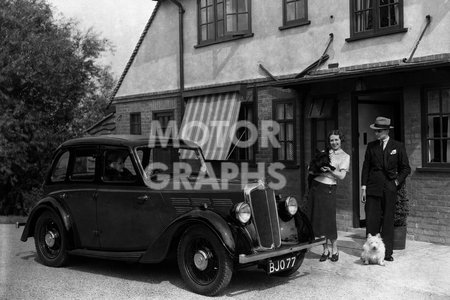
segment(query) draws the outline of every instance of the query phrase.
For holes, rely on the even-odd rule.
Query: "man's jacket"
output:
[[[383,196],[383,190],[385,189],[395,191],[404,183],[406,177],[410,174],[411,170],[405,148],[403,144],[390,138],[384,150],[383,150],[379,140],[368,143],[362,170],[361,184],[366,186],[366,191],[367,195],[376,196]],[[397,187],[395,183],[396,179],[399,182]]]

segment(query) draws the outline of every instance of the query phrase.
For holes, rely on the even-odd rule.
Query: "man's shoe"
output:
[[[339,252],[338,252],[334,254],[333,253],[330,260],[333,262],[337,262],[339,258]]]
[[[394,258],[390,255],[388,256],[387,256],[383,259],[386,261],[390,261],[390,262],[394,261]]]
[[[322,254],[319,260],[321,262],[325,261],[329,258],[330,254],[329,250],[326,255],[325,252]]]

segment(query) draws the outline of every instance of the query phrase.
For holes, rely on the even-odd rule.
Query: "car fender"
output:
[[[70,215],[67,212],[57,200],[51,197],[47,197],[40,200],[33,209],[30,214],[25,225],[21,238],[21,241],[25,242],[28,238],[34,235],[34,229],[37,218],[39,217],[44,210],[52,209],[59,214],[63,222],[65,228],[68,232],[71,227]]]
[[[160,236],[150,245],[140,261],[144,263],[155,263],[160,262],[165,259],[173,242],[179,241],[179,239],[185,230],[190,226],[194,224],[202,224],[210,228],[218,237],[225,248],[232,257],[235,252],[235,241],[229,224],[218,214],[210,210],[204,210],[196,209],[190,211],[174,220]]]

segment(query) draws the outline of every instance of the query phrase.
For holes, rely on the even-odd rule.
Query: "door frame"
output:
[[[394,115],[398,116],[399,131],[398,132],[399,135],[398,140],[404,143],[404,91],[402,87],[397,88],[377,89],[351,92],[351,111],[352,143],[352,180],[353,184],[352,191],[352,219],[353,227],[356,228],[365,227],[365,222],[361,222],[360,217],[360,185],[359,162],[359,134],[358,115],[359,103],[387,103],[390,101],[381,101],[359,100],[359,96],[365,96],[373,94],[398,94],[398,99],[393,104],[395,107],[395,111]],[[373,122],[375,120],[368,120],[369,122]]]

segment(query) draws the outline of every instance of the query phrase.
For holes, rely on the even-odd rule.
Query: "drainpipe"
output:
[[[180,119],[181,121],[184,114],[184,60],[184,51],[183,32],[184,28],[183,23],[183,15],[185,12],[185,10],[181,3],[177,0],[169,0],[173,3],[179,8],[179,64],[180,72],[179,76],[180,88]]]

